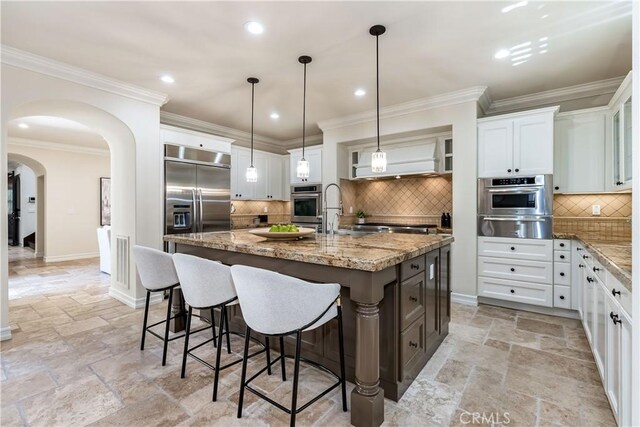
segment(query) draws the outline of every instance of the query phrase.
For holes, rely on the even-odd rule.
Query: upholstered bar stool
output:
[[[218,262],[190,255],[175,253],[172,258],[179,278],[184,298],[189,307],[188,313],[181,374],[181,378],[185,378],[187,355],[214,370],[213,401],[216,401],[220,371],[240,363],[243,359],[238,359],[221,366],[221,353],[223,336],[226,336],[227,352],[231,355],[229,323],[227,307],[238,303],[236,292],[231,274],[230,267]],[[214,309],[220,309],[220,319],[215,367],[191,352],[216,339],[214,333],[214,338],[203,342],[189,349],[190,327],[193,314],[193,309],[210,310],[211,317],[214,318]],[[267,351],[268,354],[268,345],[265,350],[261,350],[249,356],[245,355],[246,359]]]
[[[135,245],[133,249],[135,261],[140,279],[143,286],[146,290],[146,298],[143,325],[140,350],[144,350],[146,331],[163,340],[163,349],[162,366],[166,366],[166,359],[168,342],[182,337],[183,335],[176,336],[170,339],[169,332],[170,321],[177,316],[171,316],[173,289],[179,286],[179,280],[174,265],[172,257],[170,254],[151,248]],[[169,290],[169,296],[167,310],[166,319],[151,325],[147,325],[150,299],[151,292],[163,292]],[[165,322],[165,327],[164,336],[155,333],[151,328]]]
[[[324,284],[312,283],[270,271],[246,266],[233,265],[231,271],[243,316],[247,325],[245,337],[249,337],[252,330],[266,336],[280,337],[282,346],[282,337],[295,334],[296,340],[292,400],[290,409],[285,407],[250,386],[250,383],[268,368],[265,367],[250,378],[246,379],[247,362],[246,357],[243,361],[237,418],[242,418],[243,401],[245,388],[292,416],[289,423],[294,427],[297,414],[337,387],[341,386],[343,410],[347,412],[342,314],[339,302],[340,284]],[[324,366],[301,358],[302,333],[319,327],[337,317],[339,332],[340,377]],[[297,397],[299,373],[301,360],[330,374],[336,378],[337,382],[303,405],[298,406]],[[244,355],[248,354],[249,340],[245,339]],[[285,362],[282,354],[271,363]]]

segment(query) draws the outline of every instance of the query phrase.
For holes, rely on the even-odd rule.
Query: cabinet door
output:
[[[590,342],[594,348],[594,311],[595,289],[594,282],[586,279],[591,277],[586,267],[584,267],[582,273],[584,290],[583,306],[584,314],[584,325],[585,333],[589,342]]]
[[[571,308],[578,311],[583,322],[584,322],[583,290],[583,282],[584,284],[583,272],[585,269],[581,256],[584,252],[583,246],[573,239],[571,247],[572,248],[571,265]]]
[[[314,150],[309,150],[306,157],[309,162],[310,167],[310,171],[309,175],[308,182],[313,183],[322,183],[322,153],[321,149],[316,149]]]
[[[254,190],[252,198],[255,199],[267,199],[269,192],[269,183],[270,177],[268,157],[268,153],[258,152],[254,151],[254,165],[257,170],[257,182],[253,184]]]
[[[451,283],[450,279],[451,263],[450,254],[451,256],[451,246],[446,246],[439,249],[440,250],[439,266],[433,266],[439,268],[438,278],[439,302],[438,313],[439,311],[439,331],[441,335],[448,333],[451,316]],[[426,274],[431,275],[432,273],[429,266]]]
[[[633,156],[632,151],[632,104],[631,97],[629,97],[622,106],[623,113],[622,128],[623,160],[622,168],[623,170],[623,185],[626,189],[630,187],[633,175],[632,172],[632,160]]]
[[[620,405],[620,372],[621,368],[620,359],[621,337],[621,329],[618,323],[620,315],[619,307],[610,294],[607,294],[606,298],[605,325],[606,347],[606,354],[605,385],[604,383],[606,393],[609,398],[614,415],[618,418]]]
[[[250,165],[251,160],[249,151],[243,150],[233,150],[232,155],[232,173],[233,177],[231,183],[231,198],[239,200],[248,199],[246,200],[254,198],[255,183],[248,183],[246,180],[246,170]]]
[[[478,177],[492,177],[507,176],[513,174],[513,121],[509,119],[482,123],[478,124]]]
[[[514,174],[519,175],[553,174],[553,114],[542,114],[527,117],[515,118],[513,124],[513,158]]]
[[[624,311],[620,311],[620,319],[622,323],[618,324],[620,340],[620,369],[619,373],[620,377],[620,388],[619,403],[618,424],[622,426],[630,426],[631,422],[632,400],[631,396],[632,378],[632,367],[633,363],[632,354],[632,326],[631,319]]]
[[[555,121],[554,166],[554,192],[561,193],[576,193],[603,192],[605,188],[605,131],[606,115],[602,113],[587,114],[564,117]]]
[[[609,314],[606,310],[605,303],[606,291],[603,285],[599,283],[599,281],[596,277],[593,283],[594,289],[594,320],[593,343],[592,348],[594,351],[594,358],[599,370],[603,375],[606,361],[606,323],[609,318]]]
[[[282,200],[283,196],[283,164],[282,157],[278,155],[269,155],[268,161],[269,165],[268,170],[269,177],[268,175],[269,186],[268,195],[270,200]]]

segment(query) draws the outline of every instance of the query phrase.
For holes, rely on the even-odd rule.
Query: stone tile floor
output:
[[[0,425],[79,426],[91,424],[107,426],[204,425],[287,425],[288,415],[247,393],[243,419],[235,419],[240,366],[222,372],[218,403],[211,402],[213,372],[192,360],[188,362],[186,379],[180,380],[182,340],[171,342],[167,366],[160,365],[162,347],[156,337],[148,336],[145,352],[138,350],[143,311],[130,309],[107,295],[109,277],[99,272],[96,259],[49,264],[36,260],[20,260],[9,264],[10,311],[13,339],[0,343]],[[557,425],[582,426],[615,425],[587,342],[579,321],[483,305],[476,307],[453,305],[449,335],[400,402],[385,401],[385,424],[408,426],[491,424],[538,426]],[[298,425],[349,425],[349,415],[340,412],[340,395],[337,390],[298,415]],[[291,380],[282,383],[277,366],[272,377],[260,377],[258,387],[284,403],[290,398]],[[305,399],[328,384],[330,379],[310,367],[301,372],[300,399]],[[163,319],[166,305],[160,304],[152,307],[151,320]],[[264,366],[264,359],[253,358],[248,371],[254,372]],[[212,347],[204,346],[200,356],[212,360],[216,357]],[[241,350],[242,341],[236,337],[232,341],[233,357]],[[207,339],[202,332],[197,339]]]

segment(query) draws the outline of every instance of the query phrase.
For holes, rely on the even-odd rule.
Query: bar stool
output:
[[[238,299],[229,267],[219,262],[185,254],[175,253],[172,258],[179,278],[184,298],[189,307],[188,312],[181,373],[181,378],[185,377],[187,356],[190,356],[214,371],[214,380],[212,401],[216,401],[220,371],[240,363],[243,359],[238,359],[221,366],[221,353],[223,336],[226,336],[227,353],[231,354],[229,321],[226,307],[238,304]],[[190,327],[193,314],[193,309],[210,310],[211,317],[214,318],[214,309],[220,309],[220,319],[217,348],[215,367],[191,352],[216,339],[215,332],[212,338],[189,349]],[[269,362],[268,343],[265,348],[249,356],[245,355],[247,359],[266,351]]]
[[[158,250],[137,245],[134,245],[133,251],[138,272],[141,282],[146,291],[146,296],[144,316],[140,350],[144,350],[146,333],[147,331],[163,341],[163,349],[162,366],[166,365],[167,348],[168,342],[182,337],[183,335],[176,336],[169,339],[169,331],[170,321],[177,316],[171,316],[173,289],[179,286],[179,280],[174,267],[172,256],[169,254]],[[166,319],[148,326],[147,327],[150,298],[151,292],[163,292],[169,290],[169,295]],[[166,323],[165,327],[164,336],[161,336],[150,329],[164,322]]]
[[[268,337],[275,336],[280,337],[282,349],[283,336],[295,334],[296,340],[293,387],[291,408],[286,408],[250,386],[251,382],[268,368],[264,368],[247,380],[246,376],[247,364],[246,356],[243,362],[237,417],[242,418],[243,401],[245,388],[278,408],[291,415],[290,425],[294,427],[297,414],[337,387],[341,385],[343,411],[347,412],[342,314],[339,302],[340,284],[324,284],[312,283],[271,271],[239,265],[233,265],[231,271],[239,301],[247,327],[245,337],[249,337],[252,330]],[[302,332],[315,329],[336,318],[338,319],[340,364],[340,376],[320,364],[301,358]],[[297,397],[299,373],[301,360],[334,376],[337,382],[306,403],[298,408]],[[284,366],[284,355],[282,354],[271,363],[276,363],[280,360]],[[245,339],[244,355],[248,354],[249,340]]]

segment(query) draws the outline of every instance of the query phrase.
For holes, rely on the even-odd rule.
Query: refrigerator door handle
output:
[[[200,232],[204,232],[203,215],[203,204],[202,189],[198,187],[199,203],[199,218]]]
[[[194,216],[193,221],[192,232],[198,232],[198,219],[196,205],[197,204],[196,199],[196,190],[192,188],[191,190],[192,194],[192,202],[193,210],[192,208],[193,216]],[[193,230],[193,227],[195,227],[195,230]]]

